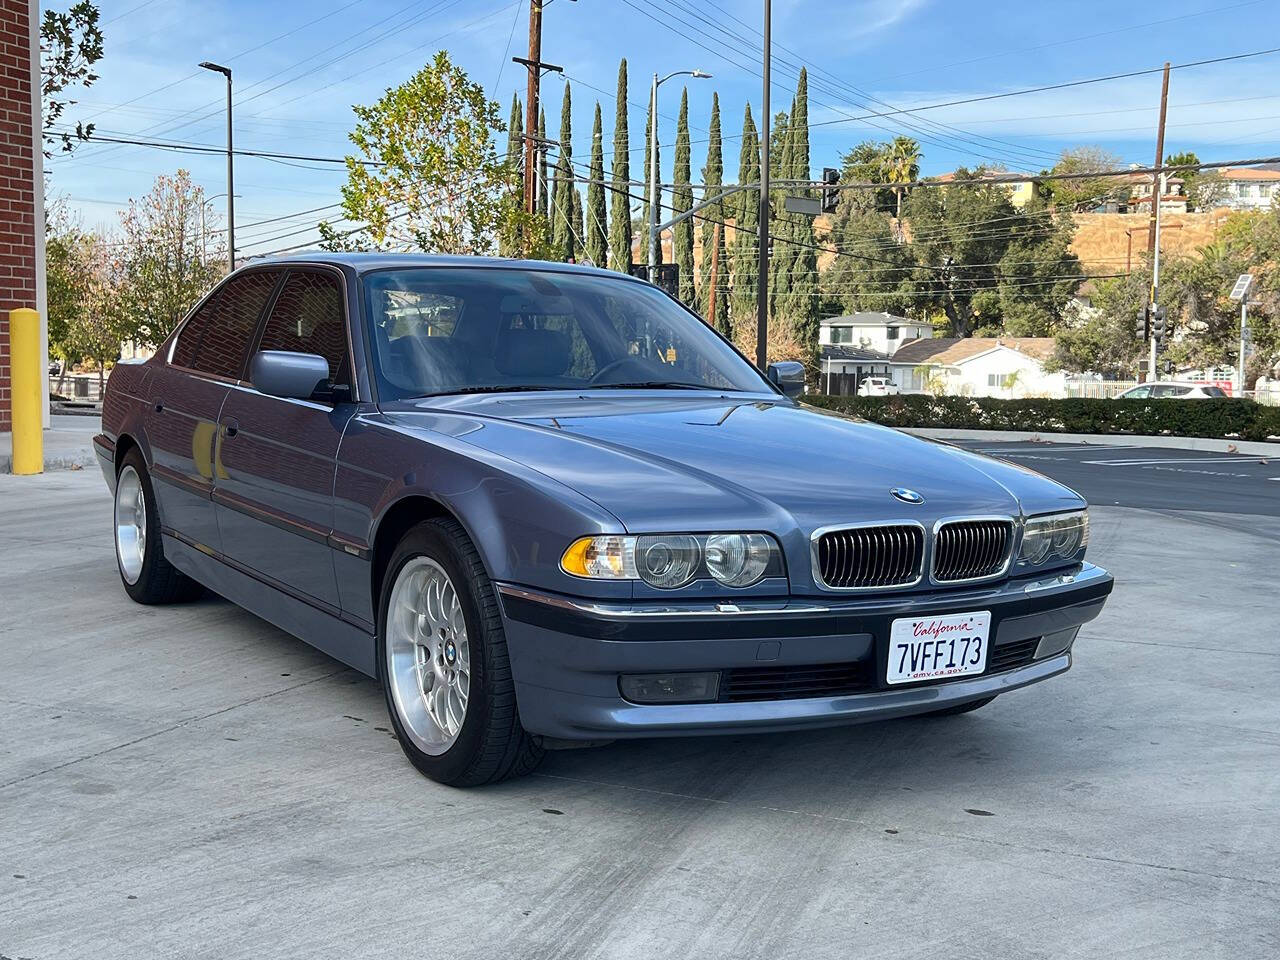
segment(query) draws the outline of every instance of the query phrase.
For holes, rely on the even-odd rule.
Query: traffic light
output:
[[[834,213],[837,207],[839,196],[839,191],[835,186],[839,180],[839,171],[834,168],[824,168],[822,176],[821,205],[822,213],[827,214]]]
[[[1158,344],[1162,344],[1166,339],[1168,332],[1166,321],[1166,311],[1160,307],[1156,307],[1152,312],[1152,335]]]

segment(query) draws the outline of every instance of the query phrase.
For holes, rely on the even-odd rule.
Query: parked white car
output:
[[[884,377],[866,377],[858,386],[857,395],[865,397],[872,396],[879,396],[896,395],[900,393],[899,387],[888,378]]]
[[[1170,381],[1157,381],[1136,386],[1117,395],[1115,399],[1182,399],[1223,398],[1229,395],[1218,386],[1190,382]]]

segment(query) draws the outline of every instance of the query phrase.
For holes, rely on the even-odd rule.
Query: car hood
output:
[[[589,497],[618,518],[628,531],[801,528],[882,519],[934,520],[959,514],[1012,516],[1070,508],[1082,502],[1072,491],[1029,470],[877,425],[771,397],[631,392],[596,394],[535,393],[435,398],[384,410],[403,425],[446,433],[527,465]],[[900,502],[889,493],[896,486],[914,490],[925,499],[919,506]]]

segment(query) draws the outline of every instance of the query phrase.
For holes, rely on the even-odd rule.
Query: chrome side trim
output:
[[[940,518],[933,525],[930,541],[929,579],[932,584],[940,586],[950,586],[989,582],[1006,576],[1010,568],[1018,538],[1018,523],[1015,518],[1005,515],[987,515],[967,516],[962,515]],[[944,526],[965,522],[993,522],[1007,524],[1009,532],[1004,561],[999,570],[991,574],[980,577],[951,580],[938,579],[936,575],[937,549],[937,540],[939,532]]]
[[[930,552],[931,546],[927,530],[922,523],[913,519],[892,519],[827,525],[814,530],[810,537],[810,553],[812,578],[816,586],[823,590],[842,593],[863,593],[907,590],[918,585],[923,579],[926,555]],[[915,578],[908,582],[879,586],[851,587],[838,587],[827,584],[822,577],[819,544],[823,535],[848,530],[896,526],[915,527],[921,531],[922,547]]]
[[[640,609],[612,604],[579,600],[557,595],[527,590],[513,585],[500,583],[496,585],[500,594],[566,610],[613,618],[642,619],[707,616],[714,617],[812,615],[830,612],[830,608],[822,605],[785,602],[746,604],[742,602],[713,602],[709,605],[672,605]]]

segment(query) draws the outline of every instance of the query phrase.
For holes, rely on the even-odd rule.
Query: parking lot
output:
[[[2,958],[291,957],[630,957],[1271,958],[1280,955],[1280,652],[1274,620],[1280,589],[1280,460],[1169,449],[982,442],[965,443],[1075,485],[1093,502],[1090,557],[1116,574],[1117,587],[1103,615],[1080,633],[1073,670],[1059,679],[1011,694],[970,715],[771,736],[643,741],[551,754],[533,777],[471,792],[446,788],[418,776],[394,743],[376,684],[217,598],[168,609],[134,606],[119,587],[109,534],[110,498],[96,469],[0,480],[0,950]]]

